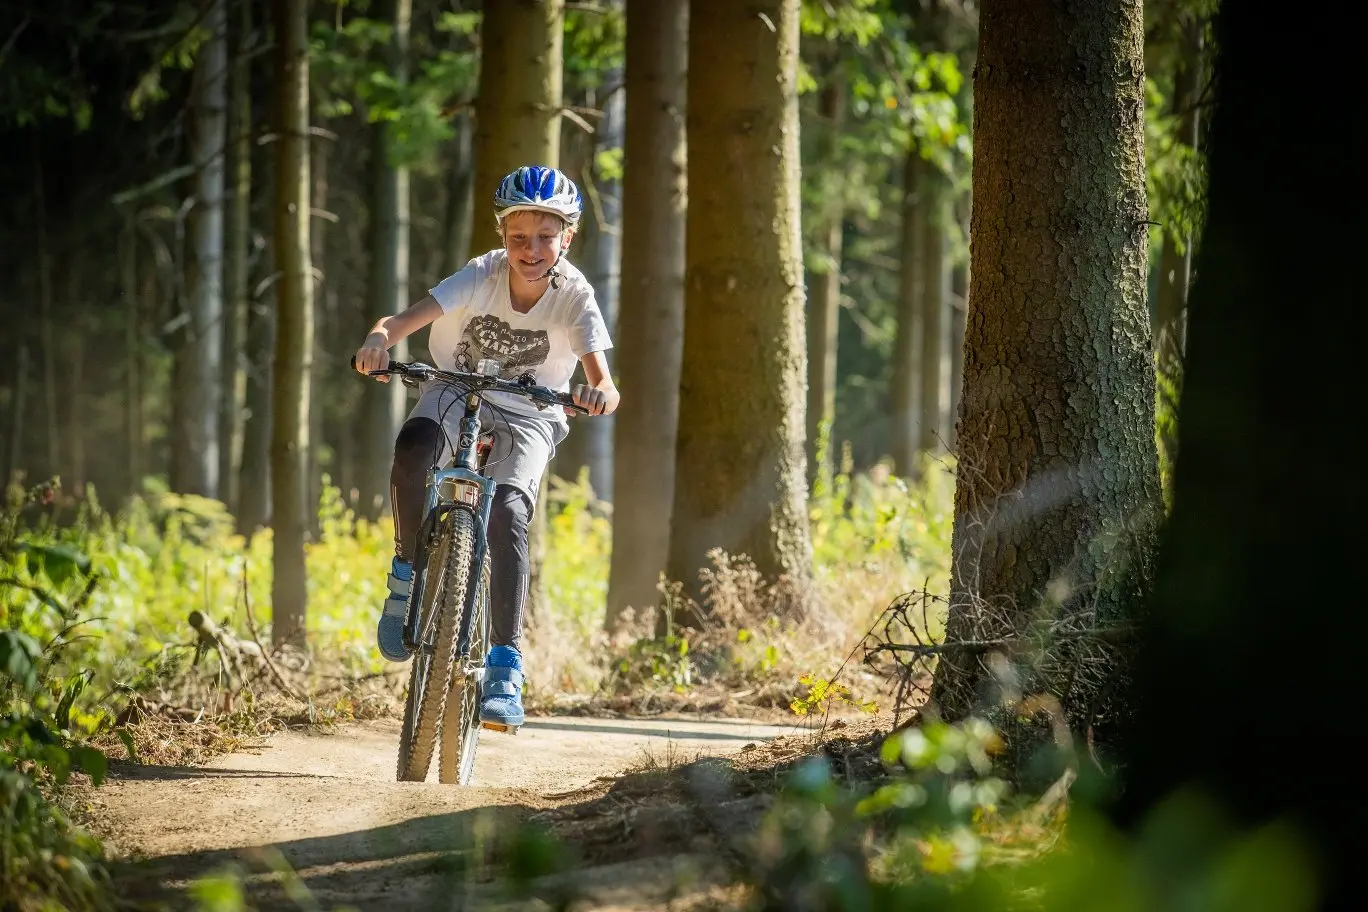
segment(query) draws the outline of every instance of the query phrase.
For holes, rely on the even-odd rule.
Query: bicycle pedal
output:
[[[520,727],[497,723],[486,722],[482,721],[481,727],[492,731],[516,735]]]

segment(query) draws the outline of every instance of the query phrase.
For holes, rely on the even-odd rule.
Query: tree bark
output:
[[[301,645],[305,640],[307,593],[304,542],[307,528],[305,462],[309,440],[309,380],[313,350],[313,285],[310,244],[309,82],[308,16],[306,0],[280,0],[272,6],[277,47],[277,92],[275,238],[277,321],[272,403],[271,472],[273,527],[273,639],[275,643]]]
[[[809,578],[811,555],[806,503],[805,416],[806,340],[799,214],[797,84],[799,0],[770,0],[740,5],[731,0],[695,0],[690,13],[688,80],[688,184],[691,196],[686,228],[686,304],[670,572],[700,604],[699,569],[708,566],[710,549],[748,555],[769,579],[787,578],[800,589]]]
[[[306,536],[315,540],[321,533],[318,507],[321,498],[323,481],[324,421],[330,383],[338,375],[327,353],[336,350],[339,325],[333,305],[336,300],[336,280],[328,270],[326,220],[317,214],[328,210],[330,193],[330,165],[332,142],[325,139],[310,143],[310,252],[313,318],[312,351],[309,374],[308,446],[305,459],[305,500]]]
[[[246,337],[250,299],[248,256],[250,241],[250,216],[252,129],[250,63],[252,48],[252,2],[239,2],[232,50],[233,62],[229,77],[228,145],[226,150],[227,194],[223,280],[223,338],[219,432],[219,466],[220,494],[236,517],[240,507],[240,473],[243,457],[247,375]]]
[[[950,281],[951,328],[950,333],[950,407],[947,423],[947,442],[953,452],[958,452],[958,426],[962,400],[964,367],[963,353],[968,305],[969,280],[971,264],[967,254],[952,266]],[[963,226],[964,238],[968,237],[967,220],[962,213],[967,214],[968,208],[966,204],[957,208],[957,222]]]
[[[473,192],[474,162],[472,114],[462,113],[455,118],[456,135],[451,144],[451,159],[448,175],[448,192],[445,219],[445,267],[448,274],[459,271],[472,256],[471,244],[474,203]]]
[[[11,418],[10,441],[4,482],[7,487],[22,468],[24,435],[29,367],[28,346],[19,339],[15,361],[15,377]]]
[[[1249,4],[1223,4],[1214,23],[1218,93],[1210,123],[1208,203],[1189,309],[1188,347],[1178,424],[1179,449],[1172,511],[1166,523],[1153,598],[1145,618],[1133,690],[1139,709],[1129,730],[1122,794],[1112,813],[1133,832],[1153,827],[1155,809],[1179,804],[1231,823],[1227,844],[1203,843],[1199,858],[1217,865],[1239,846],[1275,833],[1281,847],[1264,859],[1301,865],[1294,879],[1275,869],[1261,871],[1262,883],[1310,883],[1306,908],[1351,909],[1361,904],[1360,820],[1325,791],[1324,764],[1308,756],[1274,772],[1263,752],[1248,754],[1238,746],[1250,734],[1282,737],[1342,728],[1360,685],[1365,618],[1360,599],[1368,540],[1368,442],[1361,419],[1363,379],[1362,335],[1346,330],[1362,315],[1361,231],[1270,230],[1270,225],[1340,226],[1358,218],[1358,199],[1346,190],[1362,181],[1362,153],[1344,108],[1360,75],[1357,29],[1327,29],[1313,17],[1271,17]],[[1288,169],[1287,148],[1269,140],[1269,111],[1294,109],[1305,122],[1326,125],[1299,138],[1298,158],[1312,164],[1291,180],[1269,180]],[[1289,47],[1316,47],[1324,85],[1345,88],[1311,93],[1270,62]],[[1270,681],[1270,649],[1302,642],[1308,650],[1295,662],[1295,683]],[[1290,415],[1304,429],[1294,450],[1269,443],[1286,439]],[[1295,568],[1295,587],[1281,585],[1285,568]],[[1289,319],[1289,302],[1298,302],[1299,315]]]
[[[622,213],[622,190],[617,181],[599,177],[589,189],[596,201],[593,215],[598,231],[587,272],[605,321],[611,334],[615,333],[619,308]],[[600,500],[612,502],[614,498],[613,479],[615,416],[610,416],[585,423],[576,430],[583,440],[583,452],[592,488]],[[602,102],[603,117],[599,122],[594,154],[623,146],[624,110],[625,93],[619,89]],[[609,85],[621,84],[621,70],[605,73],[604,82]],[[596,172],[592,157],[586,172],[592,175]]]
[[[1159,267],[1154,335],[1160,369],[1169,371],[1172,364],[1181,362],[1184,346],[1184,318],[1190,286],[1193,236],[1179,238],[1172,229],[1165,229]],[[1193,17],[1185,27],[1185,50],[1174,78],[1173,108],[1182,113],[1181,142],[1195,150],[1199,144],[1199,116],[1197,103],[1201,77],[1202,34],[1200,21]]]
[[[52,475],[60,472],[59,431],[57,403],[56,356],[53,326],[54,322],[51,265],[47,227],[45,178],[41,163],[42,155],[36,132],[33,146],[37,220],[37,246],[38,256],[37,271],[41,356],[43,383],[44,420],[47,464],[45,474]]]
[[[507,0],[485,6],[481,32],[480,91],[476,101],[475,159],[475,199],[487,201],[475,214],[475,250],[497,238],[492,236],[493,220],[487,204],[502,177],[520,165],[537,164],[554,167],[559,163],[560,110],[562,101],[562,60],[564,0]]]
[[[371,126],[371,150],[368,176],[370,188],[370,224],[368,246],[372,257],[368,285],[368,324],[401,311],[414,303],[409,300],[409,168],[393,163],[393,126],[382,120]],[[386,384],[368,383],[362,394],[362,433],[364,460],[360,505],[365,514],[378,517],[387,507],[389,496],[389,474],[395,438],[405,416],[405,385],[395,382]],[[377,12],[393,25],[393,38],[389,48],[388,65],[392,77],[401,84],[407,82],[409,45],[412,5],[411,0],[391,0]],[[402,343],[390,352],[395,360],[407,360],[408,346]]]
[[[223,216],[225,121],[227,102],[226,0],[212,0],[203,22],[210,35],[198,53],[194,73],[188,147],[194,169],[194,202],[188,214],[187,238],[190,249],[186,262],[186,322],[181,326],[176,354],[174,397],[176,421],[172,487],[177,491],[217,498],[219,485],[219,437],[223,302]]]
[[[85,337],[86,315],[88,311],[81,299],[80,269],[74,265],[68,267],[67,305],[72,316],[67,326],[67,391],[66,396],[68,455],[68,473],[64,483],[78,496],[83,496],[87,479],[85,449],[84,371],[86,358]]]
[[[920,304],[919,413],[918,442],[920,451],[935,454],[944,450],[943,428],[946,355],[946,328],[945,310],[947,297],[946,234],[949,219],[945,175],[929,162],[924,166],[922,200],[920,215],[923,223],[921,239],[920,276],[921,291]]]
[[[989,0],[981,6],[975,99],[971,281],[952,555],[953,566],[946,640],[950,643],[1025,634],[1028,623],[1045,619],[1086,627],[1130,621],[1148,584],[1159,496],[1154,430],[1154,386],[1145,295],[1147,211],[1143,143],[1143,36],[1140,1]],[[1104,677],[1121,673],[1114,664],[1084,662],[1061,652],[1021,679],[1026,693],[1053,692],[1078,730],[1094,722]],[[994,679],[980,659],[951,651],[942,660],[933,690],[934,704],[951,719],[998,703]]]
[[[918,149],[907,150],[904,166],[901,222],[899,283],[896,330],[892,362],[889,416],[889,450],[895,473],[911,478],[917,471],[919,392],[921,348],[920,331],[920,305],[923,287],[919,280],[922,249],[921,234],[925,224],[921,214],[923,174],[927,167]]]
[[[809,482],[831,471],[830,439],[824,453],[818,452],[823,433],[829,435],[835,416],[839,314],[841,297],[844,207],[838,202],[832,206],[821,232],[823,248],[818,269],[813,270],[807,320],[808,389],[807,394],[807,453]],[[819,99],[820,130],[816,153],[819,168],[832,169],[837,167],[837,149],[844,122],[845,86],[837,57],[827,68],[826,81]]]
[[[124,393],[127,473],[126,477],[127,491],[130,495],[139,493],[143,470],[143,440],[141,354],[142,309],[139,296],[136,218],[131,211],[124,214],[124,226],[119,236],[120,283],[124,307],[124,338],[125,378]]]
[[[606,630],[618,631],[629,608],[639,613],[659,603],[658,583],[667,566],[675,474],[674,464],[684,317],[686,174],[686,130],[688,0],[627,0],[626,68],[621,297],[616,351],[620,384],[625,391],[614,429],[614,493],[616,497]]]

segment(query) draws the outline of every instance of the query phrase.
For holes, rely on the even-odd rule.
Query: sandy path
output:
[[[394,782],[398,722],[375,722],[346,726],[330,733],[282,732],[272,737],[263,751],[220,756],[204,768],[124,767],[91,796],[92,812],[111,849],[128,860],[118,874],[136,894],[178,891],[189,881],[234,860],[254,857],[255,848],[277,848],[326,907],[339,902],[358,908],[475,908],[460,901],[460,861],[488,830],[491,814],[519,814],[564,802],[600,778],[614,776],[652,757],[658,762],[732,753],[751,743],[801,731],[793,726],[761,725],[746,721],[610,720],[557,717],[530,720],[517,737],[482,731],[474,787]],[[260,908],[298,908],[292,903],[278,905],[263,893]]]

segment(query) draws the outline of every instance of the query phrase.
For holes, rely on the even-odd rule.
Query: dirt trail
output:
[[[117,874],[133,895],[170,897],[178,908],[185,884],[230,862],[260,857],[257,848],[277,848],[325,907],[341,903],[360,909],[485,908],[475,895],[486,892],[455,873],[493,816],[524,814],[571,801],[596,782],[652,759],[660,763],[733,753],[750,743],[802,732],[802,728],[730,721],[588,719],[559,717],[531,719],[516,737],[482,732],[473,787],[394,782],[398,722],[373,722],[345,726],[330,733],[280,732],[261,751],[221,756],[203,768],[123,766],[91,796],[92,814],[111,849],[124,859]],[[299,908],[269,897],[279,887],[257,877],[260,908]]]

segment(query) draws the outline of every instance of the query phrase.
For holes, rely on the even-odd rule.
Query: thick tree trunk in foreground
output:
[[[614,474],[615,509],[606,630],[616,630],[628,608],[642,611],[661,602],[656,586],[667,565],[674,484],[674,465],[684,313],[684,257],[686,192],[686,104],[688,0],[627,0],[625,160],[631,161],[623,180],[622,271],[616,352],[619,383],[627,392],[616,415]]]
[[[917,468],[920,364],[921,354],[920,329],[920,303],[923,288],[919,280],[922,248],[921,237],[924,221],[921,215],[922,174],[928,166],[917,149],[909,149],[905,156],[901,208],[900,269],[895,342],[893,350],[889,413],[889,451],[895,472],[902,476],[912,476]]]
[[[372,140],[368,176],[370,187],[370,216],[368,244],[371,260],[369,277],[367,325],[403,310],[414,303],[408,299],[410,180],[409,169],[392,162],[393,125],[382,120],[370,126]],[[400,382],[366,384],[362,394],[361,449],[363,453],[359,505],[365,515],[378,516],[389,500],[389,476],[395,438],[406,413],[406,387]],[[407,63],[411,18],[411,0],[391,0],[377,12],[394,26],[389,58],[389,74],[400,84],[407,82]],[[395,360],[408,360],[408,346],[402,343],[390,351]]]
[[[820,272],[814,269],[811,277],[807,321],[808,384],[806,446],[809,482],[814,482],[824,473],[830,473],[832,460],[829,439],[827,453],[819,454],[818,449],[824,431],[829,434],[835,415],[839,315],[841,291],[844,207],[836,201],[821,233],[822,251]],[[819,102],[820,130],[817,157],[820,167],[831,169],[838,167],[837,148],[844,122],[845,94],[844,80],[838,58],[829,66]],[[825,466],[819,463],[823,454],[826,461]]]
[[[686,309],[670,572],[694,598],[700,597],[699,570],[710,565],[707,553],[714,548],[751,557],[761,573],[772,579],[784,576],[801,586],[810,575],[811,547],[806,513],[805,420],[806,343],[799,215],[797,90],[799,0],[773,0],[744,4],[728,0],[695,0],[690,11],[688,82],[688,184]]]
[[[309,70],[307,4],[302,0],[282,0],[272,6],[277,46],[277,119],[275,230],[275,263],[280,276],[276,287],[277,315],[275,370],[273,381],[271,455],[273,531],[273,641],[301,645],[305,639],[307,594],[304,543],[307,527],[305,461],[308,449],[310,369],[313,351],[313,283],[310,249],[310,187],[308,79]]]
[[[1141,4],[1137,0],[1066,3],[1061,0],[990,0],[981,7],[975,100],[971,281],[952,555],[952,587],[946,637],[949,643],[1023,635],[1027,622],[1045,617],[1074,627],[1131,622],[1148,583],[1159,500],[1154,431],[1154,388],[1145,293],[1146,257]],[[1022,687],[1053,691],[1077,728],[1092,722],[1101,680],[1117,671],[1111,663],[1082,663],[1064,649]],[[968,651],[943,656],[932,695],[941,712],[952,719],[998,702],[983,658]]]
[[[1290,827],[1263,829],[1276,819],[1299,828],[1322,895],[1303,908],[1348,909],[1361,905],[1360,819],[1325,789],[1327,765],[1343,762],[1347,745],[1273,757],[1262,745],[1293,743],[1313,732],[1336,732],[1353,725],[1366,631],[1361,601],[1368,539],[1368,445],[1362,416],[1362,338],[1343,329],[1358,321],[1363,299],[1361,231],[1269,231],[1269,224],[1348,226],[1358,218],[1358,201],[1345,190],[1362,180],[1362,154],[1352,139],[1357,126],[1343,116],[1360,73],[1357,32],[1327,28],[1313,17],[1268,17],[1255,6],[1224,5],[1215,22],[1219,89],[1210,123],[1208,212],[1192,292],[1172,512],[1165,529],[1153,598],[1146,618],[1134,687],[1139,710],[1128,744],[1125,789],[1116,816],[1136,830],[1178,789],[1201,789],[1236,824],[1228,836],[1264,845],[1257,884],[1300,884],[1287,871],[1298,862]],[[1297,154],[1310,164],[1295,180],[1268,180],[1287,169],[1286,149],[1268,141],[1268,111],[1295,109],[1306,122],[1326,125],[1301,137]],[[1268,61],[1295,46],[1316,46],[1325,91],[1310,93]],[[1278,680],[1280,650],[1301,637],[1308,650],[1293,660],[1295,682]],[[1201,845],[1196,860],[1220,865],[1256,844],[1244,841],[1241,848]],[[1289,415],[1306,430],[1293,450],[1268,445],[1286,438]],[[1297,319],[1289,319],[1289,301],[1303,308]],[[1282,584],[1293,567],[1295,584]]]
[[[197,56],[189,134],[190,157],[196,169],[193,206],[188,214],[186,277],[186,321],[179,331],[173,392],[175,420],[172,489],[217,498],[219,491],[219,428],[222,381],[220,366],[222,357],[224,213],[223,209],[225,129],[227,103],[226,0],[213,0],[203,22],[209,34]]]

